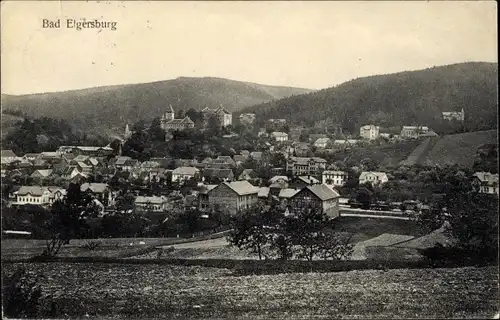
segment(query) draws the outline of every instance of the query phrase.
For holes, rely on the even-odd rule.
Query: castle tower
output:
[[[175,119],[175,114],[173,109],[171,105],[172,104],[170,104],[166,112],[165,111],[165,115],[164,117],[167,122]]]

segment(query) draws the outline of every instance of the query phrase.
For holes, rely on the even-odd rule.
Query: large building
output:
[[[271,137],[275,139],[278,142],[283,142],[288,140],[288,134],[284,132],[280,132],[276,131],[271,133]]]
[[[400,135],[401,138],[417,138],[428,133],[430,129],[426,126],[403,126]]]
[[[218,121],[220,125],[220,126],[225,127],[232,125],[232,114],[221,105],[216,109],[211,109],[207,107],[206,107],[202,110],[203,118],[203,125],[206,129],[210,124],[210,118],[215,117]]]
[[[240,211],[245,210],[257,204],[258,200],[258,194],[259,188],[254,186],[246,181],[238,181],[234,182],[225,182],[220,184],[216,187],[208,191],[208,199],[211,207],[218,207],[223,210],[227,210],[229,213],[233,214]]]
[[[292,215],[294,211],[306,209],[311,206],[318,208],[329,217],[333,219],[339,216],[339,201],[340,195],[335,191],[326,185],[324,184],[316,184],[307,186],[292,196],[288,201]]]
[[[14,193],[16,199],[13,205],[33,205],[46,206],[51,205],[55,201],[63,198],[66,194],[66,190],[62,188],[53,186],[21,186],[19,190]]]
[[[379,136],[379,126],[371,125],[365,125],[360,128],[360,136],[365,139],[373,140],[378,138]]]
[[[135,200],[135,208],[136,212],[162,212],[166,211],[167,207],[167,199],[163,196],[157,197],[159,196],[137,196]]]
[[[322,176],[322,183],[329,185],[332,185],[338,187],[343,186],[346,182],[348,178],[348,176],[347,172],[341,171],[336,171],[326,170],[328,171],[323,171]]]
[[[326,166],[327,160],[317,157],[290,157],[287,161],[286,167],[287,171],[291,172],[294,176],[301,175],[321,175],[322,171],[326,170]]]
[[[359,184],[371,183],[373,185],[381,185],[387,182],[388,181],[388,177],[386,173],[382,172],[362,172],[359,177]]]
[[[184,130],[192,128],[194,128],[194,122],[187,116],[181,119],[177,119],[176,120],[174,111],[171,105],[169,105],[169,107],[167,111],[162,115],[161,122],[161,128],[166,131],[175,130]]]
[[[479,192],[481,193],[490,194],[494,194],[498,195],[499,193],[499,187],[498,183],[499,179],[499,175],[498,174],[494,174],[487,172],[476,172],[473,177],[475,184],[477,187]]]

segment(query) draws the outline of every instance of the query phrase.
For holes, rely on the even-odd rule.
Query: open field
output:
[[[496,267],[441,269],[413,269],[356,271],[332,273],[303,273],[253,276],[233,276],[230,270],[214,268],[148,265],[38,263],[34,264],[23,264],[29,271],[42,276],[40,281],[43,292],[41,308],[45,316],[104,318],[108,319],[155,318],[204,318],[242,318],[246,319],[293,318],[435,318],[443,317],[466,318],[491,318],[498,310],[498,279]],[[4,270],[9,273],[13,272],[17,264],[4,264]]]

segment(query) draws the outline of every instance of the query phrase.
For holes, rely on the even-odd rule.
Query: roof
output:
[[[285,189],[281,189],[279,193],[279,198],[290,198],[300,191],[300,190],[288,188],[283,188]]]
[[[211,190],[218,186],[219,185],[210,184],[208,185],[203,185],[200,189],[199,193],[202,194],[206,194]]]
[[[260,187],[258,191],[258,197],[268,197],[270,189],[271,188],[265,187]]]
[[[141,164],[142,169],[143,168],[156,168],[160,167],[160,163],[157,161],[146,161]]]
[[[208,168],[204,170],[203,171],[203,177],[212,177],[225,178],[229,178],[233,176],[233,173],[231,169],[224,169],[212,168]]]
[[[51,175],[52,173],[52,169],[38,169],[40,170],[35,170],[32,174],[33,176],[36,172],[37,173],[43,177],[47,177]]]
[[[429,131],[422,135],[422,137],[435,137],[439,135],[435,132],[431,130],[432,131]]]
[[[275,182],[270,185],[270,188],[276,188],[283,189],[288,187],[288,183],[286,182]]]
[[[365,125],[360,128],[366,130],[371,130],[373,128],[378,128],[378,126],[372,125]]]
[[[152,196],[148,197],[144,196],[137,196],[135,200],[135,203],[145,203],[158,204],[162,204],[166,202],[167,201],[165,197]]]
[[[326,185],[324,184],[314,184],[316,185],[311,185],[304,188],[310,191],[320,199],[323,201],[331,199],[340,197],[340,195],[335,191]]]
[[[81,162],[77,162],[78,165],[82,168],[91,168],[91,166],[86,164],[86,163],[79,161]]]
[[[131,160],[131,158],[127,156],[121,156],[116,158],[115,165],[123,165],[129,160]]]
[[[73,161],[78,162],[86,161],[88,158],[89,160],[89,156],[83,155],[80,155],[76,156],[74,159],[73,157]]]
[[[402,130],[418,130],[416,129],[424,130],[428,130],[428,127],[426,126],[404,126],[403,125]]]
[[[384,179],[382,178],[387,178],[387,174],[384,172],[362,172],[359,177],[359,179],[364,179],[369,175],[373,175],[377,176],[379,180]]]
[[[29,158],[35,158],[39,156],[41,154],[39,153],[26,153],[24,156],[24,157]]]
[[[308,184],[318,184],[320,181],[317,179],[311,176],[300,176],[296,178]]]
[[[95,158],[89,158],[88,160],[92,166],[95,166],[99,164],[99,161]]]
[[[278,181],[279,180],[287,181],[289,180],[287,176],[273,176],[273,177],[269,179],[270,184],[271,183],[274,183]]]
[[[250,156],[253,158],[257,160],[258,160],[262,158],[262,152],[254,152],[256,151],[252,152],[251,151]]]
[[[80,186],[81,191],[85,191],[89,189],[93,192],[98,193],[102,193],[109,188],[107,183],[85,183]]]
[[[316,144],[326,144],[332,141],[331,140],[330,138],[319,138],[313,143]]]
[[[30,194],[34,196],[41,196],[44,192],[48,191],[49,193],[50,191],[47,187],[35,186],[21,186],[19,190],[14,194],[19,195],[25,195]]]
[[[288,135],[287,133],[281,132],[273,132],[270,134],[274,137],[287,137]]]
[[[237,181],[233,182],[227,182],[221,183],[227,186],[239,195],[257,194],[259,189],[259,188],[254,186],[248,182],[246,181]]]
[[[194,175],[200,171],[197,168],[193,167],[178,167],[172,171],[172,174],[181,174],[190,175]]]
[[[498,174],[494,174],[487,172],[476,172],[473,177],[477,177],[483,184],[491,186],[498,186],[499,176]]]
[[[1,155],[2,159],[4,157],[17,157],[15,153],[11,150],[1,150]]]
[[[313,161],[319,163],[325,163],[327,162],[325,159],[317,157],[290,157],[290,161],[294,162],[300,165],[306,165],[310,162],[308,161]]]
[[[237,162],[245,162],[247,158],[246,156],[242,155],[234,155],[233,158],[234,161]]]
[[[327,170],[322,172],[322,175],[347,175],[347,173],[343,171],[337,171]]]

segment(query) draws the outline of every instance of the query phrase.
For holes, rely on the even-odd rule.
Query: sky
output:
[[[55,1],[45,2],[1,1],[1,93],[22,94],[61,91],[108,85],[150,82],[185,77],[218,77],[264,84],[300,87],[314,89],[330,87],[355,78],[471,61],[497,62],[497,30],[496,1],[398,2],[361,1],[357,2],[324,1],[316,2],[125,2],[113,1],[88,2]],[[83,29],[66,28],[66,19],[83,20],[116,21],[116,32],[109,29]],[[42,28],[42,19],[61,20],[61,29]]]

